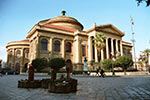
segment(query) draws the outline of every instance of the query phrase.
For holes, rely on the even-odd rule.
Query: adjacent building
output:
[[[36,58],[40,58],[45,57],[45,58],[62,57],[67,60],[68,59],[69,59],[73,62],[73,66],[75,70],[83,70],[83,64],[86,58],[88,64],[88,68],[89,70],[93,70],[96,68],[91,68],[90,63],[92,61],[98,62],[104,59],[106,59],[123,55],[132,56],[132,47],[131,43],[126,42],[122,40],[122,38],[125,34],[113,25],[111,24],[102,25],[98,25],[94,24],[95,25],[91,28],[87,30],[83,30],[83,25],[79,22],[75,18],[68,16],[65,15],[65,11],[63,11],[61,16],[57,16],[53,18],[40,21],[32,27],[32,28],[28,33],[26,39],[26,40],[19,41],[9,42],[6,47],[7,49],[7,66],[14,69],[22,71],[27,65],[29,62],[30,64],[32,60]],[[105,43],[106,45],[99,53],[94,45],[94,39],[95,35],[99,32],[104,34],[106,38]]]

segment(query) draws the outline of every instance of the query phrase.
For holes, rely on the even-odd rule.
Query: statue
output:
[[[84,62],[84,71],[85,71],[89,70],[87,68],[87,61],[85,57]]]
[[[28,79],[29,81],[33,81],[34,79],[34,67],[30,64],[29,63],[28,70]]]
[[[70,78],[70,74],[72,70],[72,63],[70,59],[69,58],[66,62],[66,68],[67,74],[67,78]]]

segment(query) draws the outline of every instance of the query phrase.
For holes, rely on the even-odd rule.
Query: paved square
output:
[[[6,75],[2,77],[0,77],[0,100],[150,100],[150,76],[136,76],[116,77],[109,77],[103,78],[99,77],[83,76],[74,76],[72,77],[78,79],[79,84],[78,85],[78,91],[75,93],[63,94],[59,94],[49,93],[48,94],[47,89],[40,89],[42,88],[36,89],[27,89],[17,88],[18,80],[27,78],[27,76],[13,75]],[[37,77],[36,75],[35,79],[49,78],[48,77],[50,76],[44,77],[43,76]]]

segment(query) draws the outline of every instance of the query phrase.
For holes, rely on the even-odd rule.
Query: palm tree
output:
[[[94,43],[96,47],[99,52],[101,51],[101,49],[105,47],[105,40],[106,36],[105,38],[104,34],[100,33],[97,33],[94,39]]]
[[[149,59],[150,49],[145,49],[144,52],[146,54],[147,60],[147,65],[149,63]]]
[[[139,61],[141,61],[146,64],[146,68],[147,66],[148,68],[149,60],[150,49],[146,49],[140,54]]]

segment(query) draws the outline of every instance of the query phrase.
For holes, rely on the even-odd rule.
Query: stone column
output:
[[[115,39],[111,39],[111,55],[114,55],[114,47],[113,40]]]
[[[123,55],[123,50],[122,45],[122,41],[120,39],[120,51],[122,57]]]
[[[106,38],[106,54],[108,60],[109,58],[109,47],[108,42],[108,38]]]
[[[63,38],[62,43],[62,58],[65,58],[65,40]]]
[[[98,54],[96,46],[95,49],[95,62],[98,62]]]
[[[35,58],[39,58],[40,54],[40,36],[37,36],[37,40],[36,49],[35,53],[36,51],[35,55],[36,54]]]
[[[51,57],[53,54],[53,38],[50,38],[50,47]]]
[[[20,67],[20,71],[21,73],[24,65],[24,48],[22,48],[21,51],[21,60]]]
[[[9,66],[8,63],[9,65],[9,61],[10,57],[9,54],[9,50],[7,50],[7,63],[6,61],[7,66]]]
[[[102,48],[101,51],[101,60],[104,60],[104,48]]]
[[[119,50],[118,49],[118,40],[116,38],[116,48],[117,54]]]
[[[13,65],[12,66],[14,70],[15,68],[15,64],[16,52],[15,54],[16,50],[13,48],[12,53],[13,61]]]
[[[81,47],[79,38],[78,37],[75,41],[75,54],[76,52],[75,57],[76,61],[75,59],[76,63],[81,63],[80,57],[81,55],[80,56],[81,52],[80,54],[81,50]]]
[[[88,51],[89,49],[88,56],[88,61],[92,61],[93,59],[92,46],[92,41],[90,37],[89,36],[88,43]]]

